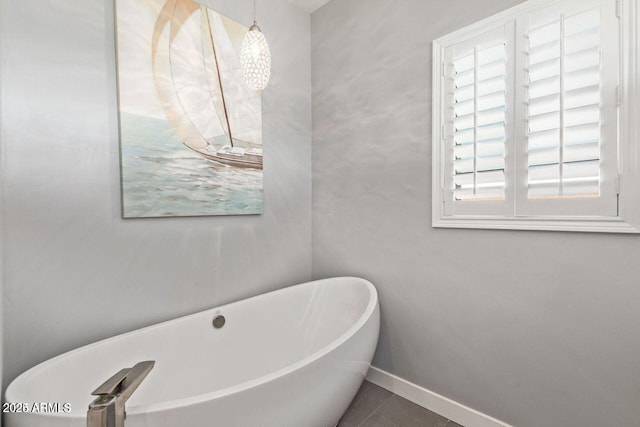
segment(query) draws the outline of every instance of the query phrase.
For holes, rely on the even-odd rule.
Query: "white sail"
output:
[[[221,100],[219,86],[209,84],[207,75],[211,67],[206,67],[202,39],[201,12],[199,8],[183,23],[173,20],[172,27],[180,25],[171,43],[170,51],[171,71],[174,88],[182,108],[195,128],[206,139],[221,135],[228,134],[226,123],[217,119],[215,99]]]
[[[152,60],[154,79],[159,100],[170,124],[185,145],[194,150],[210,149],[210,141],[219,148],[239,142],[243,148],[261,148],[261,101],[260,94],[248,88],[242,78],[238,54],[242,37],[247,29],[239,24],[190,0],[167,0],[159,14],[152,42]]]
[[[173,52],[172,45],[181,28],[194,12],[198,10],[200,6],[189,0],[168,0],[163,7],[158,16],[154,30],[152,42],[152,64],[154,80],[159,101],[171,125],[184,144],[194,149],[200,149],[205,147],[209,144],[196,127],[193,121],[186,112],[181,98],[175,85],[175,79],[173,74],[172,57]]]
[[[239,50],[242,37],[247,29],[243,26],[213,11],[208,9],[213,37],[215,43],[222,84],[233,138],[257,146],[262,144],[261,135],[261,98],[259,93],[248,88],[244,81],[241,70],[239,58]],[[229,35],[234,35],[235,43]]]
[[[203,66],[211,100],[220,123],[224,131],[225,135],[229,136],[228,144],[233,145],[230,137],[231,133],[229,127],[227,108],[225,102],[223,89],[221,85],[221,77],[218,71],[219,68],[216,49],[214,42],[208,10],[203,5],[200,10],[201,22],[201,32],[202,50]]]

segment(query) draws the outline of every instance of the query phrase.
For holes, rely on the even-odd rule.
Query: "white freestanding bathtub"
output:
[[[89,394],[114,373],[144,360],[156,360],[155,366],[127,403],[126,427],[272,426],[277,427],[322,427],[335,426],[357,391],[369,367],[377,342],[379,330],[379,313],[377,293],[373,285],[364,279],[345,277],[321,280],[287,288],[166,322],[111,338],[68,352],[34,367],[15,379],[6,391],[6,401],[17,409],[24,403],[29,412],[5,414],[6,427],[85,427],[87,405],[95,398]],[[59,403],[59,412],[31,412],[33,403]],[[213,317],[220,314],[226,318],[226,324],[218,330],[211,325]],[[70,411],[64,412],[64,403],[70,404]]]

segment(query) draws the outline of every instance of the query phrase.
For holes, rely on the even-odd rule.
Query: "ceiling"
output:
[[[290,2],[295,4],[306,11],[312,13],[331,0],[289,0]]]

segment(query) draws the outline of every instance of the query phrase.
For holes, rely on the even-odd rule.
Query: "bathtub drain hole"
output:
[[[218,316],[215,316],[212,323],[213,323],[214,328],[218,329],[222,328],[225,324],[226,320],[224,316],[220,315],[216,315]]]

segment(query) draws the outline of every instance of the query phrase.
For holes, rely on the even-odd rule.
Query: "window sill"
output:
[[[635,234],[640,233],[640,229],[630,224],[619,218],[596,218],[590,219],[580,218],[529,218],[525,217],[517,218],[491,217],[465,216],[456,216],[454,217],[445,217],[433,220],[432,227],[437,228],[489,229],[516,230],[556,231],[577,232],[616,233]]]

